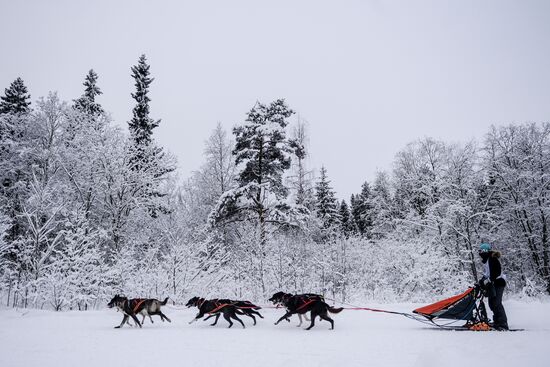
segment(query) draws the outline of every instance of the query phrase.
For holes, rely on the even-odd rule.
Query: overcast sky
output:
[[[0,87],[5,89],[18,75],[23,78],[35,100],[52,90],[68,101],[81,95],[83,78],[91,67],[100,75],[99,85],[104,93],[99,100],[118,124],[125,125],[131,115],[133,83],[129,70],[143,52],[147,55],[155,81],[151,88],[151,117],[163,119],[155,134],[158,141],[178,157],[181,174],[185,176],[201,165],[204,141],[219,120],[228,129],[241,121],[256,100],[267,102],[281,97],[309,123],[311,163],[316,169],[324,163],[339,197],[347,197],[380,169],[390,169],[394,155],[410,141],[427,136],[455,142],[481,138],[491,124],[550,120],[550,1],[319,1],[136,1],[0,1]]]

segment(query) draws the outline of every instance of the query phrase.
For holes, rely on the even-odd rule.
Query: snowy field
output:
[[[250,319],[244,318],[247,329],[234,325],[232,329],[226,329],[227,323],[222,318],[216,327],[208,326],[209,321],[188,325],[188,321],[195,315],[196,309],[179,310],[167,305],[163,310],[172,320],[171,324],[163,323],[155,316],[153,325],[147,319],[143,329],[130,328],[114,329],[121,321],[121,314],[113,310],[60,312],[4,309],[0,311],[0,367],[57,366],[197,366],[263,366],[328,366],[333,367],[356,366],[515,366],[548,366],[550,362],[548,355],[550,328],[550,303],[510,301],[506,303],[511,327],[527,329],[522,332],[479,332],[438,330],[399,316],[361,311],[345,311],[335,316],[336,330],[329,331],[327,322],[320,322],[311,332],[296,328],[297,319],[274,327],[273,322],[282,314],[282,310],[264,309],[265,318],[253,327]],[[415,305],[382,305],[387,309],[409,312]]]

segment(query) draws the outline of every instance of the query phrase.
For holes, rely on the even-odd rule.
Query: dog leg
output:
[[[251,318],[253,319],[253,325],[256,325],[256,319],[253,314],[249,313],[246,314],[246,315]]]
[[[329,315],[325,313],[324,315],[323,313],[319,315],[320,319],[323,319],[330,322],[331,323],[331,327],[330,330],[333,330],[334,328],[334,323],[333,319],[332,319],[328,316]]]
[[[300,314],[297,315],[299,319],[299,325],[298,323],[297,327],[301,327],[302,323],[302,315]]]
[[[305,320],[309,322],[310,320],[310,319],[307,315],[307,313],[304,313],[304,316]]]
[[[287,321],[289,321],[288,318],[294,313],[288,312],[280,318],[274,325],[276,325],[281,321],[285,319],[287,319]]]
[[[201,312],[199,312],[194,319],[193,319],[188,323],[191,324],[195,322],[199,319],[203,317],[205,315]]]
[[[242,320],[240,318],[239,319],[235,313],[231,313],[230,316],[232,318],[236,320],[242,325],[242,326],[244,330],[245,326]]]
[[[169,322],[171,322],[171,320],[164,314],[160,311],[159,310],[159,314],[161,318],[161,320],[165,321],[164,320],[164,319]]]
[[[142,326],[139,320],[136,315],[132,314],[130,315],[135,322],[138,327],[139,325],[140,329]]]
[[[223,315],[226,320],[228,321],[229,325],[228,329],[229,327],[230,329],[233,325],[233,321],[232,323],[230,316],[226,313],[223,314]]]
[[[151,322],[152,323],[154,323],[152,318],[151,314],[146,314],[148,315]],[[144,318],[145,320],[145,317]]]
[[[126,322],[126,323],[129,327],[133,327],[132,328],[136,326],[137,325],[134,325],[128,315]]]
[[[306,329],[306,330],[310,330],[315,325],[315,321],[317,314],[316,314],[312,312],[311,317],[311,323],[309,327],[307,328]]]
[[[220,315],[220,313],[217,313],[215,316],[215,320],[211,325],[211,326],[215,326],[217,323],[219,319]]]
[[[252,310],[252,313],[256,314],[258,316],[263,319],[264,317],[260,314],[262,313],[257,312],[259,311]]]
[[[121,328],[124,324],[128,322],[128,315],[125,314],[121,323],[119,326],[115,326],[115,328]]]

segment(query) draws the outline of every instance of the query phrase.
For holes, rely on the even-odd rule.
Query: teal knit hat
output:
[[[482,243],[479,248],[479,251],[482,252],[487,252],[491,251],[491,245],[487,243]]]

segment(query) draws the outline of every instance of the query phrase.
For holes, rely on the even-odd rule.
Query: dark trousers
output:
[[[505,286],[505,284],[495,284],[494,287],[495,291],[493,297],[488,297],[488,301],[489,307],[493,313],[493,320],[495,328],[508,328],[507,318],[505,310],[502,304],[502,298]]]

